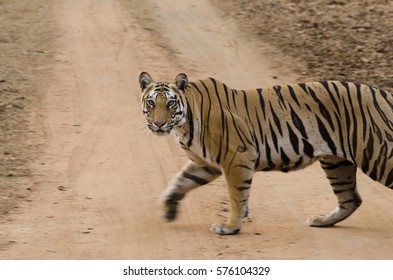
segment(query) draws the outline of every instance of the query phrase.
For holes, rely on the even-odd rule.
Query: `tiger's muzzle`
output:
[[[173,129],[173,125],[170,125],[166,122],[151,122],[153,123],[148,123],[148,127],[151,131],[157,135],[161,136],[168,135],[171,131]]]

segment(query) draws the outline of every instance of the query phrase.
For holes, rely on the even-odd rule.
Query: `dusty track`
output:
[[[2,225],[2,238],[13,244],[6,250],[0,251],[0,259],[386,259],[393,258],[393,216],[390,210],[393,203],[393,193],[359,174],[359,187],[365,203],[353,217],[333,228],[321,229],[308,227],[304,222],[308,216],[329,211],[335,206],[335,199],[318,165],[291,174],[273,173],[256,174],[250,204],[251,216],[238,236],[217,236],[207,230],[211,224],[226,215],[226,192],[222,179],[192,193],[182,202],[179,219],[169,225],[159,218],[159,197],[167,183],[186,160],[172,137],[157,137],[147,132],[140,110],[138,76],[141,71],[148,71],[158,79],[171,79],[179,72],[186,72],[191,80],[213,76],[237,88],[264,86],[296,79],[287,71],[270,70],[276,61],[262,57],[260,43],[240,34],[230,19],[221,19],[207,0],[193,2],[172,0],[164,1],[152,0],[134,5],[115,1],[67,0],[57,2],[55,11],[62,31],[54,62],[53,77],[45,91],[45,99],[40,109],[43,117],[37,127],[44,127],[47,145],[41,158],[37,159],[34,167],[36,196],[31,204],[12,216],[12,221]]]

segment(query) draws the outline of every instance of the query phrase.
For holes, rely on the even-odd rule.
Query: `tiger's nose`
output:
[[[154,121],[154,124],[159,128],[163,127],[166,123],[166,121]]]

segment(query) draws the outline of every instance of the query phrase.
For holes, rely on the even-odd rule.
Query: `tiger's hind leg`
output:
[[[361,199],[356,188],[356,171],[357,167],[348,160],[334,156],[330,156],[328,157],[324,157],[320,159],[321,166],[325,172],[328,179],[338,200],[338,206],[333,211],[326,215],[322,216],[316,216],[309,218],[307,222],[310,226],[321,227],[329,227],[347,218],[361,205]]]
[[[164,204],[164,216],[167,221],[172,221],[176,218],[178,202],[186,195],[186,193],[196,188],[204,185],[212,181],[221,175],[221,171],[218,169],[205,164],[201,166],[197,165],[190,160],[183,168],[175,177],[171,182],[165,191],[163,196]]]

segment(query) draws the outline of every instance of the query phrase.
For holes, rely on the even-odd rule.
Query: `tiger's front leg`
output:
[[[163,196],[164,204],[164,216],[167,221],[172,221],[176,218],[178,202],[190,191],[196,188],[204,185],[212,181],[221,175],[221,171],[218,169],[208,165],[197,165],[193,162],[189,161],[183,168],[175,177],[171,182],[165,191]]]
[[[248,201],[251,185],[253,175],[254,171],[253,168],[245,165],[239,164],[233,168],[229,171],[225,171],[225,175],[228,187],[229,196],[230,214],[226,223],[217,223],[212,226],[211,230],[215,233],[222,235],[229,235],[238,234],[242,226],[243,218],[247,216],[248,208]]]

